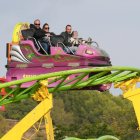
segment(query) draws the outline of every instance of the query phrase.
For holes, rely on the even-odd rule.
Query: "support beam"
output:
[[[45,116],[44,114],[45,124],[46,128],[47,140],[54,140],[54,134],[53,130],[52,119],[50,115],[50,110]]]
[[[136,116],[138,122],[139,128],[138,128],[140,131],[140,88],[136,87],[137,83],[140,82],[140,78],[139,77],[137,78],[131,79],[127,81],[120,82],[114,85],[115,88],[120,88],[123,92],[123,97],[131,101],[133,105]]]
[[[48,125],[51,126],[51,127],[48,128],[52,130],[46,130],[49,132],[46,134],[50,135],[46,137],[50,138],[46,140],[54,140],[49,136],[53,136],[53,132],[52,123],[51,125],[50,120],[50,111],[52,108],[53,107],[52,102],[52,94],[50,94],[49,93],[48,98],[47,98],[42,101],[28,114],[17,124],[6,134],[0,139],[1,140],[21,140],[24,133],[30,128],[40,119],[44,116],[48,124],[49,122],[50,124]]]
[[[139,128],[138,128],[140,131],[140,88],[138,88],[132,91],[127,92],[123,95],[124,97],[125,98],[131,101],[132,101],[132,102],[136,116],[138,122]]]

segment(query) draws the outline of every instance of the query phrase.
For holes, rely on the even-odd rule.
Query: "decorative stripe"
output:
[[[19,45],[15,45],[13,46],[12,47],[12,52],[11,50],[10,54],[15,56],[22,60],[26,63],[30,63],[30,62],[23,54],[21,50]]]

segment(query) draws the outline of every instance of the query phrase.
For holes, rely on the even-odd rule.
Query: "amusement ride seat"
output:
[[[22,35],[25,41],[26,40],[32,40],[38,52],[42,54],[48,55],[48,54],[45,49],[44,49],[39,41],[38,41],[33,37],[34,31],[33,29],[27,29],[25,30],[21,30]]]

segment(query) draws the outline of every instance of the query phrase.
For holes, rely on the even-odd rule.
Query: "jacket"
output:
[[[59,35],[62,35],[64,39],[64,43],[63,41],[64,45],[68,46],[72,46],[72,42],[71,44],[70,39],[72,37],[72,33],[70,34],[69,35],[66,31],[64,32],[63,32]]]
[[[33,29],[34,29],[34,33],[33,37],[38,40],[39,40],[45,36],[46,32],[40,28],[36,28],[33,24],[30,24],[30,28]]]

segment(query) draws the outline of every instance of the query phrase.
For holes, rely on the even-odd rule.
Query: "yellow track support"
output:
[[[115,88],[120,88],[123,92],[124,99],[125,98],[131,101],[132,101],[133,106],[135,111],[136,116],[138,121],[139,127],[138,129],[140,130],[140,88],[136,87],[136,85],[139,81],[140,83],[140,78],[136,78],[134,79],[130,79],[132,80],[125,81],[115,84]]]
[[[25,139],[27,138],[23,138],[23,134],[30,128],[38,121],[39,121],[43,116],[45,120],[46,132],[47,136],[47,140],[54,140],[53,128],[52,124],[52,120],[50,116],[50,113],[53,106],[52,101],[52,94],[49,93],[47,87],[47,82],[48,81],[44,80],[40,82],[41,86],[38,90],[34,95],[33,98],[38,101],[42,101],[29,113],[17,124],[6,134],[0,139],[3,140],[20,140]]]

